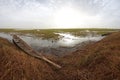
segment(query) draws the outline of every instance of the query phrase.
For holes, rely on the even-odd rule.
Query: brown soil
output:
[[[44,55],[53,61],[61,65],[63,67],[60,69],[56,69],[51,65],[50,65],[43,61],[30,56],[26,54],[20,50],[14,45],[5,39],[1,38],[0,39],[0,80],[120,80],[120,32],[116,32],[108,36],[102,40],[93,44],[87,45],[84,49],[80,50],[78,50],[69,55],[67,55],[63,57],[57,57],[50,55]]]

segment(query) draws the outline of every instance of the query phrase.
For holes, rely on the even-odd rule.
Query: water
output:
[[[59,40],[55,41],[57,40],[51,39],[44,39],[37,37],[33,35],[25,34],[27,35],[17,35],[24,40],[29,45],[34,49],[40,52],[47,53],[56,54],[54,55],[59,55],[71,52],[76,50],[76,46],[80,45],[79,46],[82,44],[82,43],[90,41],[98,41],[102,39],[103,37],[99,35],[95,35],[95,36],[90,35],[90,34],[84,37],[78,36],[79,37],[74,37],[76,36],[69,34],[71,33],[56,33],[54,34],[59,34]],[[10,41],[12,41],[12,36],[10,34],[4,33],[0,33],[0,37],[2,37],[8,39]]]
[[[0,37],[8,39],[11,43],[12,41],[12,36],[10,34],[4,33],[0,33]]]
[[[103,37],[99,35],[94,36],[90,35],[88,35],[84,37],[78,36],[80,37],[75,37],[75,36],[68,33],[56,33],[58,34],[63,37],[59,39],[57,43],[59,44],[59,46],[69,47],[73,47],[77,45],[78,44],[88,41],[98,41],[102,39]]]

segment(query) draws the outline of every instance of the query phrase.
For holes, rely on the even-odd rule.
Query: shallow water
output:
[[[34,49],[40,52],[42,51],[44,53],[49,53],[57,55],[60,55],[66,53],[71,52],[76,50],[76,46],[80,45],[79,46],[82,44],[82,43],[90,41],[98,41],[102,39],[103,37],[99,35],[94,36],[88,35],[84,37],[79,36],[75,37],[76,36],[69,34],[71,33],[56,33],[54,34],[59,34],[59,38],[58,40],[50,39],[46,40],[48,39],[44,39],[37,37],[36,36],[27,34],[28,35],[17,35],[24,40],[29,45]],[[10,41],[12,41],[12,36],[10,34],[4,33],[0,33],[0,37],[6,38]]]
[[[63,37],[59,39],[58,42],[59,46],[69,47],[73,47],[77,45],[78,44],[88,41],[98,41],[102,39],[103,37],[99,35],[94,36],[90,35],[88,35],[84,37],[79,36],[75,37],[75,36],[68,33],[67,34],[65,33],[57,33],[61,36]]]

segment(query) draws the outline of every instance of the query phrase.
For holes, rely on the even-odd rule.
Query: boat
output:
[[[61,66],[53,62],[45,57],[40,53],[36,51],[31,47],[24,41],[19,37],[17,35],[13,35],[13,42],[16,46],[29,55],[38,59],[44,60],[46,62],[58,68],[61,68]]]

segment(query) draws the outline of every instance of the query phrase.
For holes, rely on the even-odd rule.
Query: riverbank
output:
[[[21,51],[14,45],[7,40],[2,38],[0,38],[0,67],[1,65],[0,72],[0,79],[3,80],[115,80],[113,79],[119,80],[120,78],[120,36],[120,32],[116,32],[112,34],[111,34],[100,41],[88,45],[83,48],[85,49],[79,50],[79,49],[72,53],[63,57],[58,57],[50,55],[45,55],[46,57],[62,66],[62,68],[60,69],[56,69],[50,65],[41,60],[39,60],[28,55]]]

